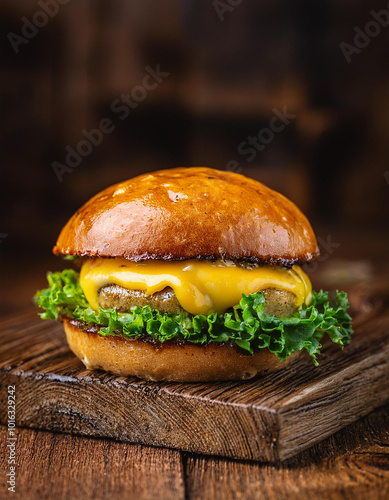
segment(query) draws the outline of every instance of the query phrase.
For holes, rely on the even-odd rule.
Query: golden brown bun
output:
[[[297,207],[285,197],[254,180],[235,173],[202,167],[169,169],[142,175],[110,187],[95,196],[76,212],[63,229],[53,250],[57,254],[104,257],[122,257],[136,261],[152,259],[175,260],[199,258],[243,260],[273,264],[289,265],[309,261],[318,256],[318,248],[314,233],[307,219]]]
[[[226,345],[211,345],[203,346],[187,343],[180,345],[170,342],[156,345],[142,340],[131,340],[117,336],[102,336],[97,333],[87,333],[83,331],[69,321],[65,320],[64,325],[69,346],[74,353],[85,365],[89,369],[101,369],[122,376],[135,376],[147,380],[158,381],[195,382],[226,380],[242,380],[249,379],[257,375],[282,369],[290,363],[300,353],[295,353],[282,362],[266,349],[260,349],[254,355],[244,354],[237,348]]]

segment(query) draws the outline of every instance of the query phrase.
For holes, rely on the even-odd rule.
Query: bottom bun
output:
[[[152,381],[199,382],[203,381],[244,380],[263,374],[284,368],[300,354],[297,352],[288,357],[286,361],[282,362],[267,349],[259,349],[254,355],[244,354],[237,346],[211,344],[204,346],[187,343],[178,344],[171,341],[156,344],[141,340],[132,340],[119,336],[103,336],[96,333],[87,333],[65,319],[64,326],[69,347],[88,369],[100,369],[122,376],[133,376]]]

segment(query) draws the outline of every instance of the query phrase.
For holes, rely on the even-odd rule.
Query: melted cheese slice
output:
[[[229,308],[240,302],[243,293],[247,295],[269,288],[289,291],[295,294],[297,298],[297,306],[301,306],[304,301],[308,304],[311,297],[311,284],[307,276],[300,267],[295,266],[291,269],[274,266],[256,267],[245,267],[237,266],[231,261],[202,261],[192,260],[168,262],[164,261],[149,261],[136,263],[128,260],[118,258],[116,259],[99,259],[87,260],[82,267],[80,275],[80,283],[87,300],[93,309],[98,310],[98,289],[112,283],[131,290],[144,290],[148,296],[170,286],[174,291],[179,302],[184,309],[193,315],[202,314],[206,315],[212,312],[223,313]]]

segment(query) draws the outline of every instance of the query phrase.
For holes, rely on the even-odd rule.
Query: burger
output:
[[[289,199],[256,181],[236,173],[201,167],[168,169],[142,175],[107,188],[95,196],[73,215],[61,231],[53,252],[75,262],[75,268],[48,274],[49,288],[37,292],[35,299],[42,311],[41,318],[58,320],[63,323],[69,347],[88,369],[100,369],[122,376],[133,376],[154,381],[205,381],[249,379],[260,374],[286,368],[303,351],[308,352],[316,366],[324,335],[342,347],[350,342],[352,331],[346,292],[338,292],[329,300],[328,292],[314,292],[302,265],[318,257],[319,251],[314,233],[306,217]]]

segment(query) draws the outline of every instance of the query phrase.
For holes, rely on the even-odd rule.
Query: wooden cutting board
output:
[[[355,331],[352,343],[343,350],[332,344],[324,346],[319,367],[315,368],[310,358],[302,356],[284,371],[246,382],[180,384],[148,382],[133,378],[118,377],[98,371],[87,371],[68,349],[62,326],[54,322],[39,320],[35,311],[3,321],[0,325],[0,383],[3,403],[0,408],[0,422],[7,424],[6,392],[9,385],[16,387],[16,425],[93,436],[104,436],[137,443],[175,448],[185,451],[259,461],[273,461],[287,459],[331,435],[348,424],[389,401],[389,310],[379,310],[360,317],[354,325]]]

